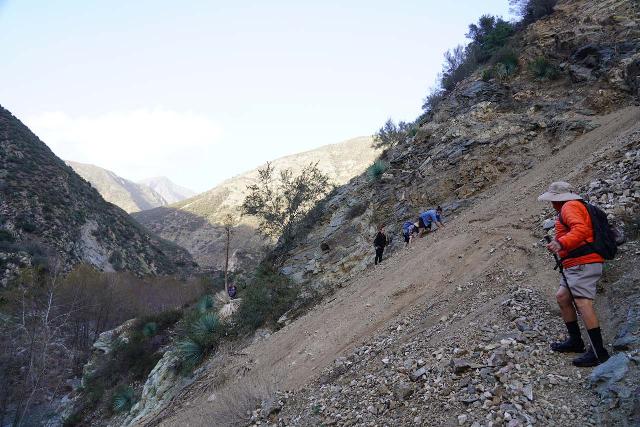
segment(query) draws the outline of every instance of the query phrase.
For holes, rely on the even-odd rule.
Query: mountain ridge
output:
[[[96,165],[68,160],[64,160],[77,173],[90,183],[102,196],[105,200],[118,206],[128,213],[150,209],[168,204],[167,200],[160,194],[148,186],[143,184],[137,183],[122,177],[111,171]]]

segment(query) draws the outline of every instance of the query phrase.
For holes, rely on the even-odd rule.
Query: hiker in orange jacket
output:
[[[604,346],[598,319],[593,304],[596,293],[596,284],[601,276],[604,259],[600,254],[588,249],[587,243],[593,243],[594,239],[593,227],[589,213],[580,196],[572,192],[572,186],[565,182],[554,182],[549,187],[548,191],[537,198],[542,201],[550,201],[558,214],[555,225],[556,238],[547,245],[548,250],[558,255],[562,261],[564,274],[560,281],[560,286],[556,294],[557,302],[570,337],[564,341],[551,344],[551,349],[557,352],[568,353],[573,352],[583,354],[572,361],[575,366],[584,367],[595,366],[607,360],[610,356]],[[577,320],[577,314],[573,304],[571,294],[584,322],[593,347],[586,351]]]

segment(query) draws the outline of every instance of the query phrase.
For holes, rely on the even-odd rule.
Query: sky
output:
[[[99,165],[133,181],[160,174],[196,191],[204,191],[227,179],[272,159],[375,132],[388,119],[413,121],[421,112],[422,100],[434,85],[446,50],[464,42],[468,25],[485,13],[510,17],[508,0],[459,0],[455,2],[428,0],[381,1],[377,0],[269,1],[57,0],[0,0],[0,104],[22,120],[61,158]]]

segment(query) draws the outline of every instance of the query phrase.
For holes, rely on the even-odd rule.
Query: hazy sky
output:
[[[0,0],[0,102],[33,130],[61,158],[100,165],[132,180],[164,174],[178,183],[202,192],[227,178],[254,167],[270,159],[375,132],[387,118],[411,120],[420,115],[420,106],[441,67],[443,52],[463,41],[468,25],[485,12],[508,17],[508,0],[408,1],[345,0],[303,1],[196,1]]]

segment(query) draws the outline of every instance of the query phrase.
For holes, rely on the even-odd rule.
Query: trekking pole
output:
[[[556,263],[556,265],[553,270],[558,269],[563,279],[564,280],[572,302],[572,304],[577,315],[582,321],[583,325],[587,331],[587,337],[592,350],[597,360],[600,362],[600,360],[596,350],[588,333],[588,328],[576,304],[574,296],[570,287],[566,276],[560,259],[556,253],[552,253],[552,254]],[[551,243],[552,240],[550,236],[546,234],[545,239],[546,243]]]

